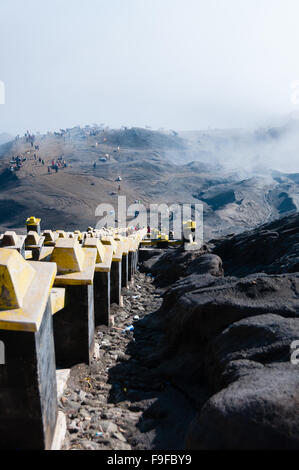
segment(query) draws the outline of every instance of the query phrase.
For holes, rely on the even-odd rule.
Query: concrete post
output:
[[[128,270],[129,272],[128,255],[126,254],[125,253],[122,257],[122,276],[121,280],[122,284],[121,284],[123,288],[127,288],[128,287],[129,279],[129,275]]]
[[[128,281],[131,282],[133,281],[134,271],[133,272],[134,255],[134,251],[130,251],[128,257]]]
[[[33,449],[39,450],[50,449],[54,434],[58,410],[57,405],[56,370],[53,334],[52,311],[50,299],[50,293],[56,273],[56,265],[52,263],[37,263],[25,261],[17,251],[3,248],[0,252],[0,271],[5,274],[0,281],[0,291],[10,292],[8,297],[0,296],[0,341],[4,346],[4,364],[0,366],[0,449],[26,450]]]
[[[94,281],[94,299],[95,321],[95,326],[103,324],[110,326],[110,275],[113,252],[113,245],[105,245],[97,238],[95,236],[86,239],[84,243],[84,247],[95,248],[97,252]]]
[[[121,301],[121,297],[122,273],[122,261],[114,261],[112,262],[111,271],[111,303],[115,303],[119,305],[120,305]]]
[[[103,325],[110,326],[110,306],[111,300],[110,293],[111,289],[110,282],[110,272],[95,272],[94,283],[94,295],[95,303],[94,307],[95,313],[95,326]]]
[[[0,339],[5,345],[5,365],[0,367],[0,403],[4,405],[0,407],[0,448],[5,449],[39,450],[50,449],[55,429],[58,410],[57,401],[55,356],[53,336],[52,313],[48,302],[41,326],[37,332],[7,331],[0,331]]]
[[[51,260],[57,263],[58,276],[55,277],[54,287],[65,287],[65,306],[59,313],[55,314],[53,319],[56,360],[58,365],[63,368],[66,368],[82,362],[90,364],[94,350],[94,332],[95,328],[94,311],[94,285],[93,287],[97,251],[93,248],[82,248],[77,239],[67,238],[69,239],[59,238],[51,256]]]
[[[94,294],[93,285],[65,285],[59,284],[60,287],[65,287],[65,308],[53,316],[55,351],[57,366],[63,368],[68,368],[80,363],[90,364],[94,351],[94,333],[95,329],[94,310]]]
[[[27,229],[27,233],[31,232],[29,231],[33,231],[36,232],[40,237],[41,233],[41,219],[35,218],[36,217],[31,217],[27,219],[26,223]]]

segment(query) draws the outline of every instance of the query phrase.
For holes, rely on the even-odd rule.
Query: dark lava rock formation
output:
[[[186,448],[194,449],[299,449],[299,367],[291,359],[293,343],[299,339],[299,215],[295,214],[279,220],[247,233],[226,238],[209,244],[214,253],[190,252],[169,249],[164,255],[153,251],[153,256],[144,262],[144,269],[152,274],[158,287],[164,290],[164,299],[161,309],[151,316],[152,327],[160,327],[163,334],[158,350],[147,358],[147,363],[159,371],[189,396],[198,411],[189,428],[186,438]]]
[[[217,240],[211,242],[214,246],[212,250],[222,258],[224,265],[226,274],[239,276],[243,276],[251,273],[260,272],[264,272],[269,274],[284,273],[293,273],[299,271],[299,214],[297,213],[242,234]]]
[[[160,287],[167,287],[180,279],[191,274],[207,274],[209,273],[215,276],[223,276],[222,261],[218,256],[207,253],[207,248],[205,245],[201,251],[186,251],[182,248],[176,249],[171,248],[165,252],[164,250],[144,250],[141,256],[145,260],[142,266],[142,270],[155,276],[156,285]]]

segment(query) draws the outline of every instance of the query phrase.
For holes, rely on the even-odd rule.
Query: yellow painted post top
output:
[[[29,217],[26,221],[26,225],[29,226],[38,226],[40,224],[41,220],[42,219],[36,218],[33,216]]]
[[[46,246],[42,246],[40,249],[39,257],[39,261],[45,261],[49,260],[50,256],[52,253],[54,249],[55,244],[47,245],[46,243]],[[33,251],[29,252],[32,253],[32,252]]]
[[[38,245],[39,241],[40,241],[40,237],[37,232],[29,231],[31,232],[28,232],[27,236],[25,239],[25,246],[31,246]]]
[[[103,248],[105,248],[105,252],[103,262],[99,263],[96,263],[95,267],[95,271],[98,272],[110,272],[111,270],[112,261],[113,255],[113,248],[114,247],[107,245]]]
[[[1,246],[4,247],[10,247],[17,246],[18,244],[18,237],[16,233],[12,231],[6,231],[3,235],[1,241]]]
[[[58,233],[58,238],[67,238],[65,231],[61,230],[56,230],[57,235]]]
[[[77,235],[78,240],[81,241],[82,241],[83,237],[82,233],[78,230],[76,230],[75,229],[74,234]]]
[[[123,242],[115,240],[114,242],[113,255],[113,261],[122,261],[123,251]]]
[[[83,270],[85,256],[84,251],[79,243],[77,239],[69,239],[59,238],[57,241],[54,249],[51,256],[51,261],[56,263],[57,265],[58,274],[65,274],[79,272]]]
[[[41,323],[53,284],[55,279],[56,272],[56,265],[52,263],[29,262],[24,260],[23,258],[16,250],[4,248],[0,250],[0,330],[29,331],[34,332],[38,330]]]
[[[97,254],[96,263],[103,263],[105,258],[105,245],[103,245],[99,239],[94,237],[90,237],[92,238],[87,238],[84,243],[84,248],[94,248],[97,250]]]
[[[114,246],[115,244],[113,236],[102,236],[101,238],[101,242],[105,245],[110,245]]]
[[[64,308],[65,304],[65,288],[59,288],[55,287],[57,288],[52,288],[51,292],[50,297],[52,312],[53,315]]]
[[[55,234],[50,230],[46,230],[43,233],[44,238],[45,236],[45,243],[50,243],[48,242],[54,243],[57,237],[56,234]]]
[[[31,267],[16,250],[4,249],[0,251],[0,309],[4,309],[8,310],[22,307],[24,297],[34,276],[34,271]]]
[[[25,240],[25,246],[34,246],[38,245],[38,244],[40,240],[40,236],[34,231],[29,231]]]
[[[80,249],[83,251],[84,255],[82,270],[75,272],[68,272],[64,274],[58,274],[55,279],[55,287],[70,285],[91,285],[93,282],[96,264],[97,250],[93,248],[83,248],[79,245]],[[74,241],[77,243],[79,242],[73,239],[69,239],[68,241]]]

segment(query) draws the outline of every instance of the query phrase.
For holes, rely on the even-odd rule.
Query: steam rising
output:
[[[219,165],[229,170],[238,169],[251,173],[260,174],[267,173],[268,169],[286,173],[299,173],[299,120],[289,119],[284,125],[273,127],[265,127],[252,130],[214,130],[195,132],[186,132],[180,134],[185,138],[190,140],[189,146],[191,153],[187,160],[198,160],[210,164]]]

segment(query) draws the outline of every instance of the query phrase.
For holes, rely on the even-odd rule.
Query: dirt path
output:
[[[60,405],[67,417],[68,433],[65,445],[65,449],[124,450],[161,449],[184,449],[184,441],[186,430],[194,414],[194,410],[188,400],[175,388],[162,377],[158,376],[154,368],[148,368],[145,364],[146,358],[156,351],[161,334],[152,328],[150,320],[151,314],[160,307],[162,299],[157,293],[150,277],[137,273],[134,287],[124,290],[124,307],[111,306],[114,319],[114,327],[109,330],[104,327],[98,328],[96,341],[99,346],[99,359],[94,361],[90,367],[79,365],[72,369],[67,389],[62,397]],[[134,333],[123,333],[123,328],[134,324]],[[136,315],[140,318],[138,322]]]

